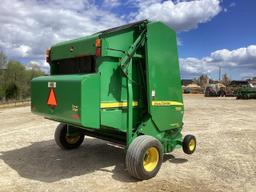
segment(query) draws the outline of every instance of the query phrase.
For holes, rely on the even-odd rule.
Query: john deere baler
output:
[[[175,32],[162,22],[142,21],[99,32],[93,35],[53,45],[47,52],[47,60],[50,65],[50,75],[36,78],[32,80],[32,93],[31,108],[32,112],[43,116],[49,119],[60,122],[55,132],[55,141],[62,149],[73,149],[78,147],[82,144],[85,135],[103,139],[123,145],[126,151],[126,166],[129,173],[139,179],[148,179],[156,175],[160,168],[163,158],[163,154],[171,152],[177,147],[182,146],[185,153],[192,154],[196,147],[196,139],[192,134],[182,138],[183,115],[184,111]]]

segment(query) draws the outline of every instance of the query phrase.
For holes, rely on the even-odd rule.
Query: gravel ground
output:
[[[232,98],[205,98],[199,95],[185,95],[185,103],[184,134],[193,133],[197,138],[198,142],[197,151],[192,155],[185,155],[180,148],[170,154],[164,155],[164,162],[157,176],[151,180],[143,181],[137,181],[129,176],[124,166],[125,155],[123,150],[104,141],[88,137],[80,148],[72,151],[63,151],[57,147],[53,139],[54,130],[58,123],[30,114],[30,107],[24,107],[4,109],[0,109],[0,191],[6,192],[11,191],[58,191],[62,192],[79,191],[153,191],[200,191],[235,191],[256,192],[256,186],[256,100],[236,100]]]

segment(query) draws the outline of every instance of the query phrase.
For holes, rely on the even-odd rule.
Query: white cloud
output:
[[[212,59],[209,57],[207,57],[200,59],[192,57],[188,57],[190,58],[181,58],[180,60],[180,64],[182,72],[188,73],[191,74],[207,74],[217,69],[218,66],[216,65],[210,65],[211,62],[212,64]]]
[[[211,56],[215,62],[225,62],[227,66],[228,65],[237,66],[237,65],[242,66],[255,66],[256,68],[256,45],[250,45],[250,46],[237,49],[231,51],[226,49],[218,50],[212,53],[211,52]]]
[[[32,69],[33,66],[37,66],[47,74],[49,74],[50,70],[49,66],[49,62],[48,64],[45,59],[39,59],[37,60],[32,60],[25,64],[25,67],[28,69]]]
[[[130,3],[137,7],[144,9],[152,5],[157,3],[161,3],[162,0],[145,0],[147,1],[143,0],[131,0]]]
[[[173,3],[172,1],[152,0],[129,0],[122,5],[133,6],[137,11],[120,16],[111,12],[111,7],[116,7],[121,5],[121,0],[105,0],[103,5],[97,5],[95,0],[78,0],[74,1],[52,0],[2,0],[0,6],[0,49],[6,53],[10,59],[24,59],[38,63],[44,68],[48,67],[44,61],[44,56],[45,50],[54,43],[75,38],[82,36],[91,34],[98,31],[123,24],[129,21],[132,22],[137,19],[141,19],[147,17],[154,20],[160,20],[165,22],[179,31],[195,28],[199,23],[203,23],[209,21],[221,11],[219,0],[180,1],[178,0]],[[179,46],[184,43],[178,38]],[[195,70],[191,66],[190,70]],[[109,8],[105,6],[109,4]]]
[[[249,79],[255,77],[256,77],[256,72],[246,72],[242,73],[239,75],[241,79]]]
[[[140,9],[135,19],[139,20],[142,19],[159,20],[164,22],[173,28],[177,31],[185,31],[197,27],[199,23],[204,23],[209,21],[221,11],[220,0],[209,0],[187,1],[178,1],[175,3],[171,0],[160,2],[162,1],[152,0],[147,3],[139,3]]]
[[[106,7],[111,8],[116,7],[120,5],[121,5],[121,4],[120,0],[104,0],[103,5],[103,7]]]
[[[178,36],[177,38],[177,45],[179,46],[183,46],[183,42]]]
[[[224,67],[239,68],[243,68],[256,69],[256,45],[250,45],[250,46],[232,50],[224,49],[215,51],[210,54],[210,56],[205,57],[198,59],[200,58],[195,58],[191,57],[187,58],[181,58],[180,61],[181,70],[185,73],[196,74],[208,74],[216,70],[218,70],[219,66]]]
[[[0,32],[0,50],[3,50],[7,54],[9,58],[13,58],[18,59],[25,58],[33,60],[40,60],[44,59],[45,49],[57,42],[74,38],[93,33],[105,29],[123,24],[125,22],[111,12],[98,8],[95,4],[91,4],[88,0],[77,0],[74,4],[74,1],[50,0],[41,1],[37,0],[26,0],[22,1],[18,0],[2,0],[0,6],[0,21],[1,25]]]
[[[20,45],[20,46],[13,49],[14,53],[19,56],[22,57],[27,57],[31,51],[33,49],[29,46],[25,45]]]

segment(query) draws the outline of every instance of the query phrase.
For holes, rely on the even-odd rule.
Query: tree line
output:
[[[0,54],[0,101],[25,99],[30,97],[31,88],[30,84],[31,80],[35,77],[41,76],[46,74],[36,65],[32,65],[31,67],[27,68],[21,63],[19,61],[13,60],[8,60],[6,55],[1,51]]]
[[[204,74],[198,77],[199,78],[195,78],[194,77],[193,82],[199,85],[200,87],[205,88],[209,85],[207,84],[212,84],[217,82],[220,83],[221,83],[226,86],[230,84],[231,80],[226,73],[222,76],[222,79],[218,81],[211,79],[206,75]]]

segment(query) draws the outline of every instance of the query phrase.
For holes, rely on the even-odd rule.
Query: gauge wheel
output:
[[[162,145],[158,140],[151,136],[143,135],[139,136],[133,140],[133,142],[129,145],[126,156],[126,167],[131,176],[132,176],[140,180],[150,179],[151,178],[155,176],[158,172],[161,166],[163,159],[163,154]]]
[[[61,123],[60,123],[57,127],[55,131],[55,136],[54,134],[56,144],[61,148],[64,149],[74,149],[79,147],[82,143],[84,139],[84,135],[80,134],[75,136],[67,136],[67,124]]]
[[[196,140],[195,136],[191,135],[186,135],[184,139],[183,140],[182,146],[183,148],[184,153],[189,154],[195,153],[194,152],[196,148]]]

